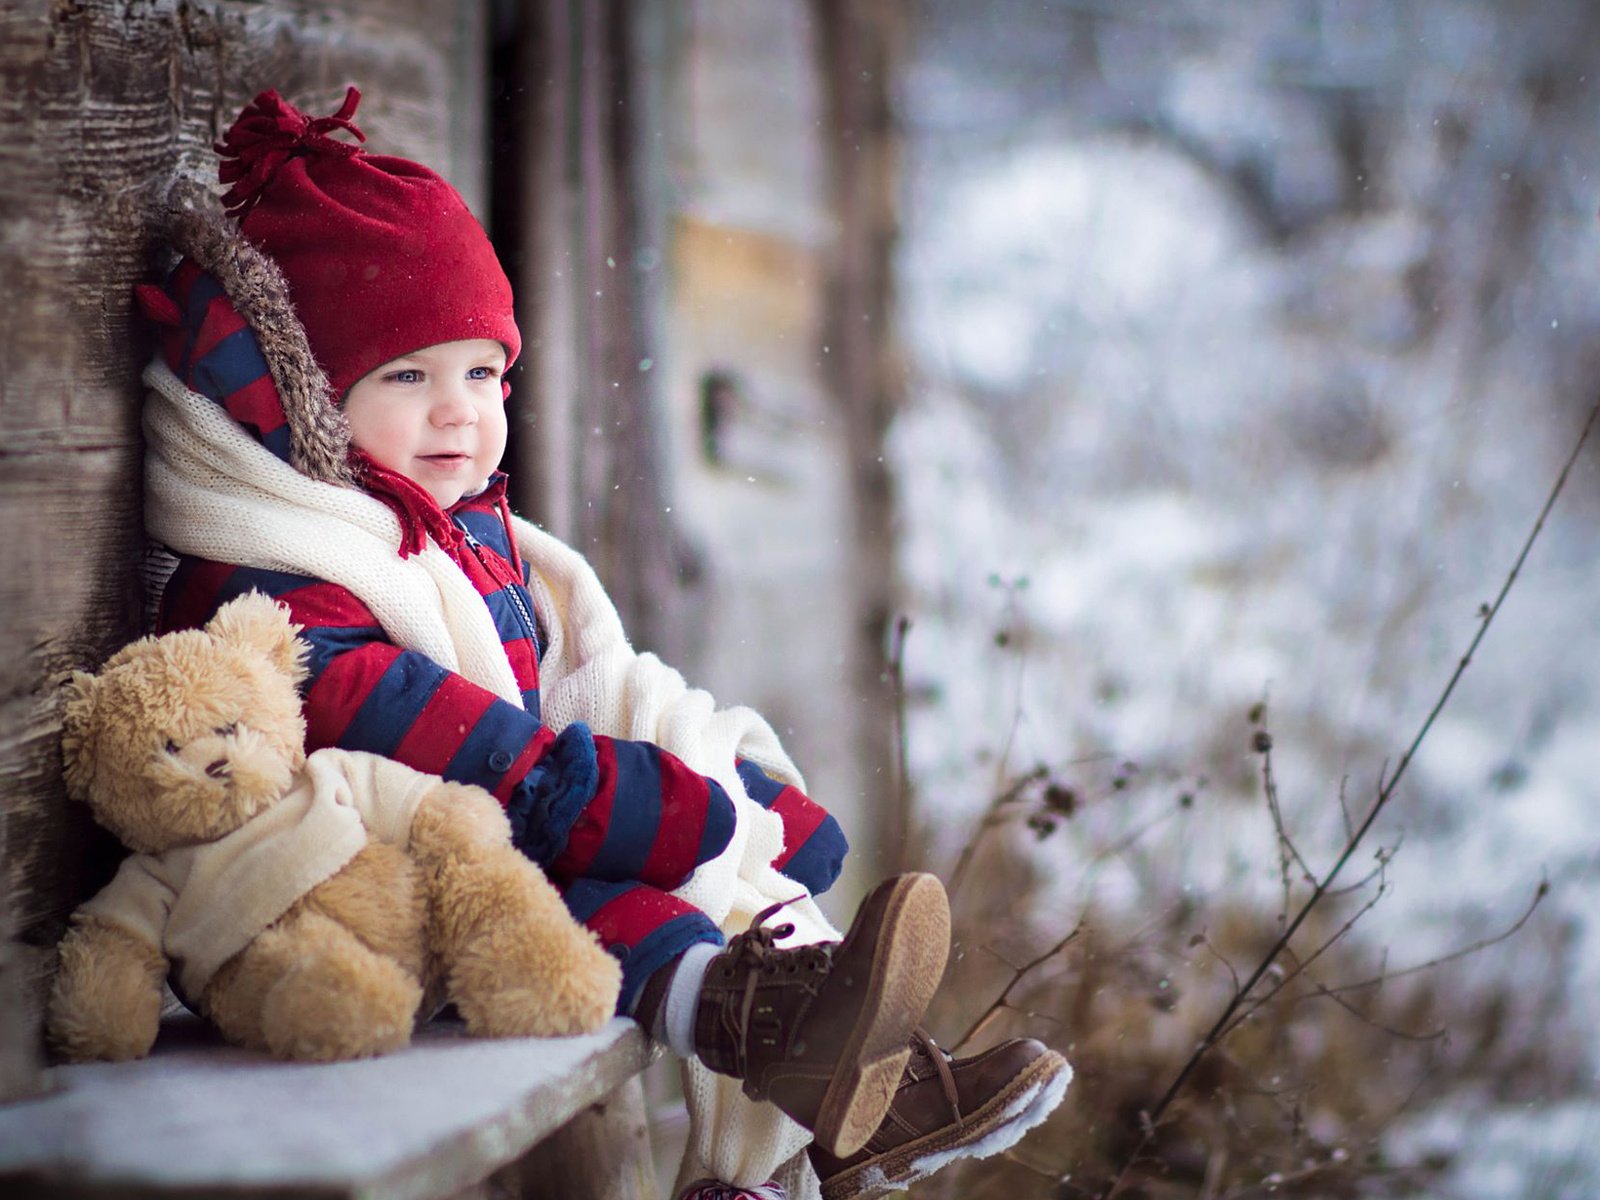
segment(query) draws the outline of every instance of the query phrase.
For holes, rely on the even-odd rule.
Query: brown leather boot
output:
[[[886,881],[866,896],[843,942],[779,949],[773,943],[793,932],[792,924],[766,928],[761,923],[781,905],[765,911],[748,932],[736,936],[708,967],[696,1011],[694,1037],[697,1056],[713,1071],[741,1078],[746,1096],[772,1101],[833,1153],[854,1154],[882,1121],[910,1053],[909,1040],[943,974],[949,943],[949,909],[942,884],[930,874],[910,874]]]
[[[858,1153],[848,1156],[833,1155],[817,1144],[810,1147],[810,1160],[821,1181],[823,1200],[853,1200],[903,1189],[961,1157],[985,1158],[1009,1148],[1050,1113],[1061,1100],[1072,1073],[1063,1057],[1034,1039],[1012,1039],[976,1056],[956,1059],[937,1046],[924,1030],[915,1031],[911,1056],[885,1119]]]

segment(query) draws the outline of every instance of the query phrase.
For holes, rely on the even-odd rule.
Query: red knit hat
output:
[[[430,345],[457,340],[484,338],[502,342],[509,362],[516,359],[522,342],[514,319],[512,289],[485,233],[454,188],[429,169],[406,159],[373,155],[328,135],[338,128],[366,140],[352,121],[360,93],[350,86],[342,107],[332,116],[312,119],[269,90],[258,95],[215,147],[222,158],[218,177],[232,188],[222,199],[246,239],[269,255],[283,272],[313,353],[339,398],[363,376],[386,361]]]

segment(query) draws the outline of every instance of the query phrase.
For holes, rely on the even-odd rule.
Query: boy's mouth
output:
[[[422,461],[441,466],[452,466],[470,461],[470,456],[463,452],[448,452],[418,456]]]

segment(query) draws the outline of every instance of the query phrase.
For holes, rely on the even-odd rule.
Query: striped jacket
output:
[[[485,491],[458,502],[447,515],[457,534],[446,547],[490,609],[526,706],[520,710],[415,651],[402,650],[389,641],[368,608],[342,587],[318,579],[183,556],[167,585],[158,611],[158,631],[199,627],[228,599],[255,589],[286,605],[311,649],[304,692],[308,752],[328,746],[379,753],[425,772],[483,787],[503,802],[529,855],[559,878],[645,879],[667,889],[683,882],[649,870],[650,849],[666,834],[660,829],[611,829],[618,788],[658,791],[663,812],[706,812],[696,828],[668,822],[673,839],[694,841],[698,862],[722,850],[731,831],[731,816],[706,801],[721,788],[652,746],[574,732],[564,744],[539,718],[538,679],[540,627],[501,514],[506,479],[499,474]],[[775,865],[816,894],[833,885],[847,845],[835,820],[796,788],[770,779],[755,764],[741,762],[738,773],[750,797],[778,814],[785,825],[785,849]],[[682,855],[657,854],[676,863]]]

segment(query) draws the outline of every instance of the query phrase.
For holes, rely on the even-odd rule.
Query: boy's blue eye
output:
[[[422,378],[422,372],[415,369],[404,369],[392,373],[388,378],[399,383],[413,383],[420,382]]]
[[[494,377],[496,372],[493,367],[481,366],[469,369],[468,378],[475,381],[480,381],[490,379]]]

